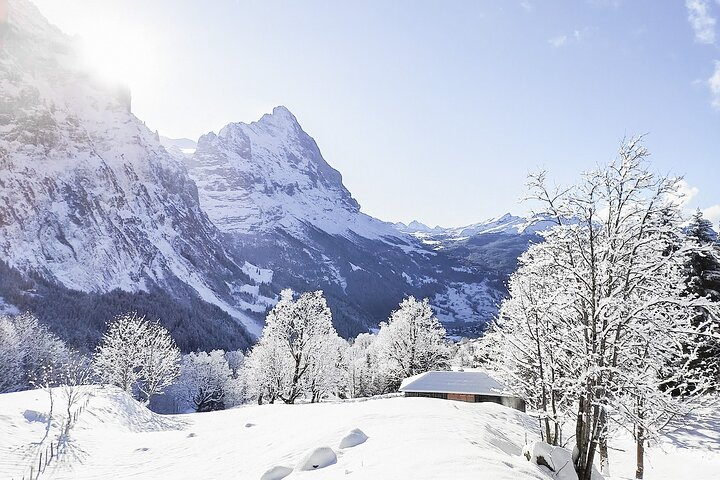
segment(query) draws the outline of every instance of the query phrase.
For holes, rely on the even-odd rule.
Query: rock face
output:
[[[221,231],[232,233],[266,233],[279,228],[296,235],[304,235],[306,223],[328,232],[343,233],[351,222],[358,220],[360,207],[342,183],[342,176],[324,160],[315,141],[304,132],[293,115],[284,107],[276,107],[273,112],[250,124],[233,123],[222,128],[218,134],[210,133],[201,137],[194,155],[186,163],[202,194],[202,206]],[[374,223],[367,217],[365,223]]]
[[[210,331],[214,329],[237,337],[226,344],[247,345],[246,329],[257,331],[256,321],[234,307],[233,290],[252,282],[222,246],[219,232],[200,207],[195,184],[190,180],[184,166],[168,154],[155,136],[129,111],[125,89],[96,80],[80,63],[71,40],[45,21],[33,5],[24,0],[11,0],[0,55],[0,256],[7,269],[19,272],[29,285],[3,285],[5,301],[32,307],[32,289],[40,286],[95,296],[117,291],[129,293],[125,307],[133,307],[133,295],[158,295],[189,315],[192,310],[210,315],[208,319],[186,318],[195,325],[184,325],[187,335],[194,327],[200,346],[203,334],[218,339]]]

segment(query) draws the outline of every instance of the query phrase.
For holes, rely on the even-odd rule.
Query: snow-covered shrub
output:
[[[97,374],[103,382],[117,386],[147,403],[153,395],[161,394],[179,375],[180,352],[168,331],[157,323],[148,322],[145,318],[132,313],[122,315],[111,321],[94,356],[94,364]]]

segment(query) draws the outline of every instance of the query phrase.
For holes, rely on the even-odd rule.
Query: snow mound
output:
[[[309,451],[306,454],[297,465],[296,470],[303,471],[308,471],[320,469],[337,463],[337,457],[334,451],[328,447],[320,447]]]
[[[116,387],[105,386],[101,387],[88,387],[91,404],[91,415],[82,417],[78,425],[80,428],[91,429],[100,427],[117,429],[132,432],[151,432],[186,429],[187,425],[185,421],[175,418],[156,414],[134,399],[129,394]]]
[[[292,473],[292,469],[284,466],[274,466],[268,470],[261,476],[260,480],[280,480],[286,477],[291,473]]]
[[[535,441],[525,446],[523,450],[523,455],[531,462],[551,471],[553,478],[560,480],[578,480],[573,464],[572,454],[570,450],[560,447],[550,445],[544,442]],[[592,480],[603,480],[604,478],[593,466],[593,471],[591,476]]]
[[[339,448],[348,448],[356,446],[361,444],[365,442],[368,438],[366,434],[358,428],[352,430],[340,441]]]

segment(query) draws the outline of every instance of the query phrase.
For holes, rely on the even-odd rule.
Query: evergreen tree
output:
[[[711,222],[704,218],[701,211],[697,210],[692,216],[690,223],[686,230],[687,239],[694,247],[687,256],[686,294],[690,297],[698,297],[714,303],[720,302],[720,246],[717,242],[717,234],[713,231]],[[703,307],[697,307],[694,321],[695,325],[709,324],[709,329],[714,335],[707,338],[698,350],[698,359],[694,362],[695,368],[709,372],[720,382],[720,375],[720,320],[710,315],[708,309]]]

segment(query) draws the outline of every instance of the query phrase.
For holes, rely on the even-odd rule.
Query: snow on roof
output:
[[[399,390],[403,392],[428,393],[450,393],[507,396],[515,396],[508,392],[504,385],[488,375],[487,373],[475,371],[431,371],[407,378],[403,381]]]

